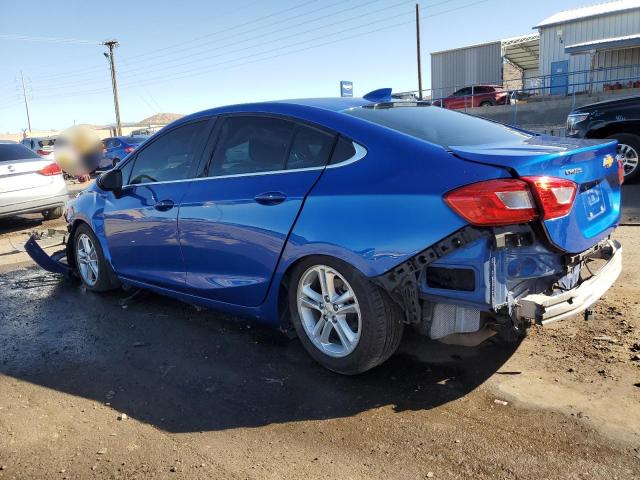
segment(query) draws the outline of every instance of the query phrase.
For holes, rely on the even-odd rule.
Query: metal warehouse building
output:
[[[504,85],[508,88],[530,88],[534,94],[565,94],[615,88],[633,87],[634,80],[640,80],[640,0],[621,0],[560,12],[540,22],[534,27],[538,33],[438,52],[431,53],[431,74],[432,96],[436,98],[449,95],[462,86],[487,83]],[[506,75],[509,69],[516,74]],[[520,82],[513,82],[512,76]]]
[[[521,36],[443,51],[431,53],[431,74],[432,96],[435,98],[449,95],[459,88],[476,84],[489,84],[502,85],[506,76],[513,77],[507,74],[509,65],[519,72],[519,81],[520,87],[524,79],[538,76],[539,34],[530,34]]]
[[[625,83],[631,78],[637,78],[640,72],[640,0],[625,0],[606,3],[560,12],[540,22],[536,27],[540,33],[540,75],[549,77],[548,83],[552,94],[565,94],[589,89],[602,90],[605,81]]]

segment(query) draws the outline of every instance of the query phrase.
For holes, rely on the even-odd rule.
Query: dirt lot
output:
[[[41,271],[12,247],[24,242],[26,230],[61,227],[62,222],[40,222],[34,217],[0,222],[0,394],[0,479],[47,478],[329,478],[460,479],[640,479],[640,276],[640,230],[638,213],[640,186],[625,191],[625,219],[616,236],[624,245],[624,272],[613,289],[598,304],[593,322],[576,317],[546,328],[533,328],[519,345],[488,343],[477,349],[453,348],[407,335],[399,353],[382,366],[358,377],[345,378],[326,371],[312,363],[298,342],[256,325],[146,293],[125,303],[125,292],[97,295],[84,291],[78,284]]]

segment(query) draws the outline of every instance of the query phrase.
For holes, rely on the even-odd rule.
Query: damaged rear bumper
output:
[[[45,252],[41,246],[37,242],[37,236],[33,234],[25,244],[25,250],[30,257],[34,260],[34,262],[44,269],[51,272],[70,276],[74,273],[66,261],[67,253],[66,248],[62,250],[55,252],[51,255]]]
[[[516,317],[519,319],[533,321],[543,325],[560,320],[584,311],[597,301],[614,283],[620,274],[622,267],[622,249],[620,243],[616,241],[609,241],[608,248],[600,250],[599,257],[608,261],[599,272],[581,283],[573,289],[554,295],[550,295],[538,293],[528,295],[519,299],[516,306]]]

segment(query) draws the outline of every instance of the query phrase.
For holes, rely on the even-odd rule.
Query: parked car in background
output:
[[[462,88],[458,90],[448,97],[433,101],[433,105],[440,106],[449,109],[462,109],[476,107],[481,107],[508,104],[510,101],[510,93],[500,86],[494,85],[475,85]]]
[[[147,136],[120,136],[103,139],[104,148],[102,157],[99,164],[99,170],[110,169],[121,160],[134,151],[142,143],[149,137]]]
[[[623,163],[626,182],[637,181],[640,177],[640,96],[633,96],[604,101],[582,106],[571,111],[567,119],[566,136],[576,138],[614,139],[618,141],[617,152],[617,158]]]
[[[33,151],[38,155],[46,160],[55,161],[55,153],[54,148],[56,140],[56,137],[30,137],[23,139],[20,143]]]
[[[359,98],[314,99],[248,104],[216,108],[181,118],[152,138],[69,202],[65,215],[71,237],[66,247],[67,264],[53,260],[30,239],[26,250],[42,267],[62,273],[75,271],[89,291],[100,292],[126,285],[149,289],[191,303],[250,317],[297,335],[310,355],[323,366],[344,374],[357,374],[379,365],[395,352],[404,333],[455,343],[478,343],[495,334],[514,339],[532,322],[545,323],[565,318],[589,307],[612,285],[621,271],[621,246],[610,237],[620,218],[620,170],[614,159],[616,143],[540,136],[486,120],[417,102],[392,101],[390,89],[383,89]],[[589,264],[596,259],[602,264],[596,270]]]
[[[68,192],[60,167],[55,163],[38,155],[23,144],[4,142],[0,141],[0,217],[12,216],[25,213],[42,213],[45,219],[54,219],[63,216],[63,207],[68,197]]]

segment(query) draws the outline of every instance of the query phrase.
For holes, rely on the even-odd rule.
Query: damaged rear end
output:
[[[447,206],[468,222],[468,226],[443,239],[377,279],[405,309],[407,321],[428,337],[446,342],[473,345],[496,333],[515,339],[530,323],[546,324],[585,311],[611,287],[621,272],[621,245],[610,237],[619,221],[622,169],[615,158],[616,142],[599,143],[523,135],[521,140],[497,144],[449,147],[449,153],[468,162],[503,167],[512,177],[485,181],[460,187],[446,193],[443,198]]]

